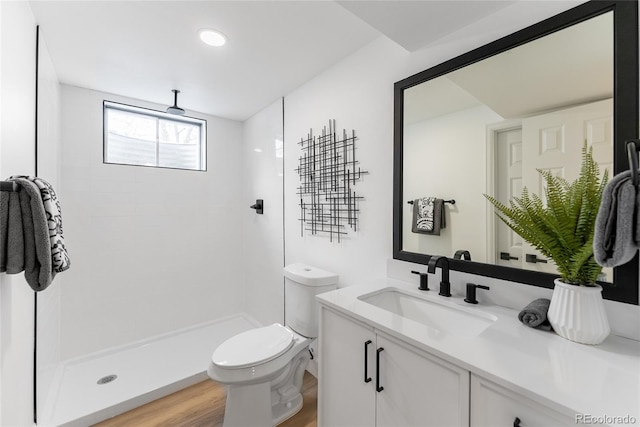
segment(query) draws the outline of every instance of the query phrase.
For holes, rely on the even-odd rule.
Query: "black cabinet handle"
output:
[[[513,423],[513,427],[521,427],[521,420],[517,417],[516,417]]]
[[[371,377],[368,376],[368,345],[372,343],[372,341],[371,340],[367,340],[364,344],[364,382],[367,383],[372,381]]]
[[[547,260],[538,258],[537,255],[533,254],[526,254],[525,258],[526,262],[531,263],[547,263]]]
[[[376,356],[376,392],[380,392],[384,390],[384,387],[380,386],[380,354],[384,349],[385,348],[381,347],[377,349]]]
[[[518,260],[518,257],[511,256],[511,254],[507,252],[500,252],[500,259],[503,260]]]

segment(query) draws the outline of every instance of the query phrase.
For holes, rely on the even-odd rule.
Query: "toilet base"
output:
[[[303,405],[303,400],[301,392],[303,378],[306,366],[310,358],[306,345],[281,372],[276,373],[275,378],[270,381],[252,384],[227,384],[226,388],[227,394],[223,427],[254,427],[276,426],[299,412]]]
[[[302,409],[303,405],[303,396],[299,393],[292,400],[286,403],[278,403],[272,407],[272,414],[275,426],[285,421],[290,418],[296,414]]]
[[[270,420],[272,411],[269,400],[262,397],[270,393],[270,383],[258,383],[238,386],[234,385],[227,385],[226,390],[226,403],[223,427],[237,427],[266,426],[264,420]]]

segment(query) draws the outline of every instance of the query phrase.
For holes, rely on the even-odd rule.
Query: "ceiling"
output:
[[[398,0],[388,1],[338,0],[339,4],[409,51],[415,51],[436,40],[515,3],[515,0],[462,0],[434,1]]]
[[[613,16],[611,12],[590,19],[497,55],[469,65],[410,88],[405,95],[405,124],[411,124],[481,105],[485,105],[505,119],[518,118],[566,107],[613,97]]]
[[[166,1],[34,0],[29,2],[61,83],[92,89],[166,105],[174,103],[171,89],[180,89],[178,105],[190,112],[198,112],[243,121],[352,53],[381,36],[388,37],[411,52],[515,2],[511,1],[442,1],[424,0],[402,1],[365,0],[357,1],[198,1],[176,0]],[[227,35],[229,42],[221,48],[212,48],[200,42],[197,33],[201,28],[215,28]]]

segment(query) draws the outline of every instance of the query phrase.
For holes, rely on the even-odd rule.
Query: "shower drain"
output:
[[[117,375],[113,374],[112,375],[108,375],[101,378],[97,381],[97,384],[100,385],[107,384],[117,379]]]

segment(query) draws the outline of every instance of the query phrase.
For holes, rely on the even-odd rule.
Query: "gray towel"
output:
[[[520,311],[518,315],[518,319],[527,326],[538,329],[549,331],[552,329],[550,323],[548,322],[547,315],[550,303],[550,299],[541,298],[533,301]]]
[[[445,219],[444,200],[433,197],[424,197],[419,199],[414,200],[413,207],[413,211],[412,232],[417,233],[433,235],[440,235],[441,229],[446,227]]]
[[[16,274],[24,270],[24,239],[20,199],[19,193],[15,192],[0,192],[0,272],[5,272],[9,274]]]
[[[38,177],[17,175],[11,177],[12,179],[19,178],[23,178],[27,179],[35,184],[39,190],[47,219],[51,247],[52,267],[55,272],[62,272],[66,270],[70,267],[70,262],[63,235],[61,209],[60,202],[53,187],[43,179]]]
[[[630,178],[630,171],[625,171],[613,177],[607,184],[604,190],[601,203],[595,223],[593,248],[595,261],[600,265],[606,267],[618,266],[626,263],[632,259],[636,253],[640,239],[640,231],[638,210],[639,202],[637,191]]]
[[[21,188],[19,195],[21,209],[24,241],[24,268],[26,281],[34,291],[40,291],[49,286],[56,273],[52,270],[51,247],[47,219],[39,188],[30,180],[22,178],[13,179],[20,184]]]

